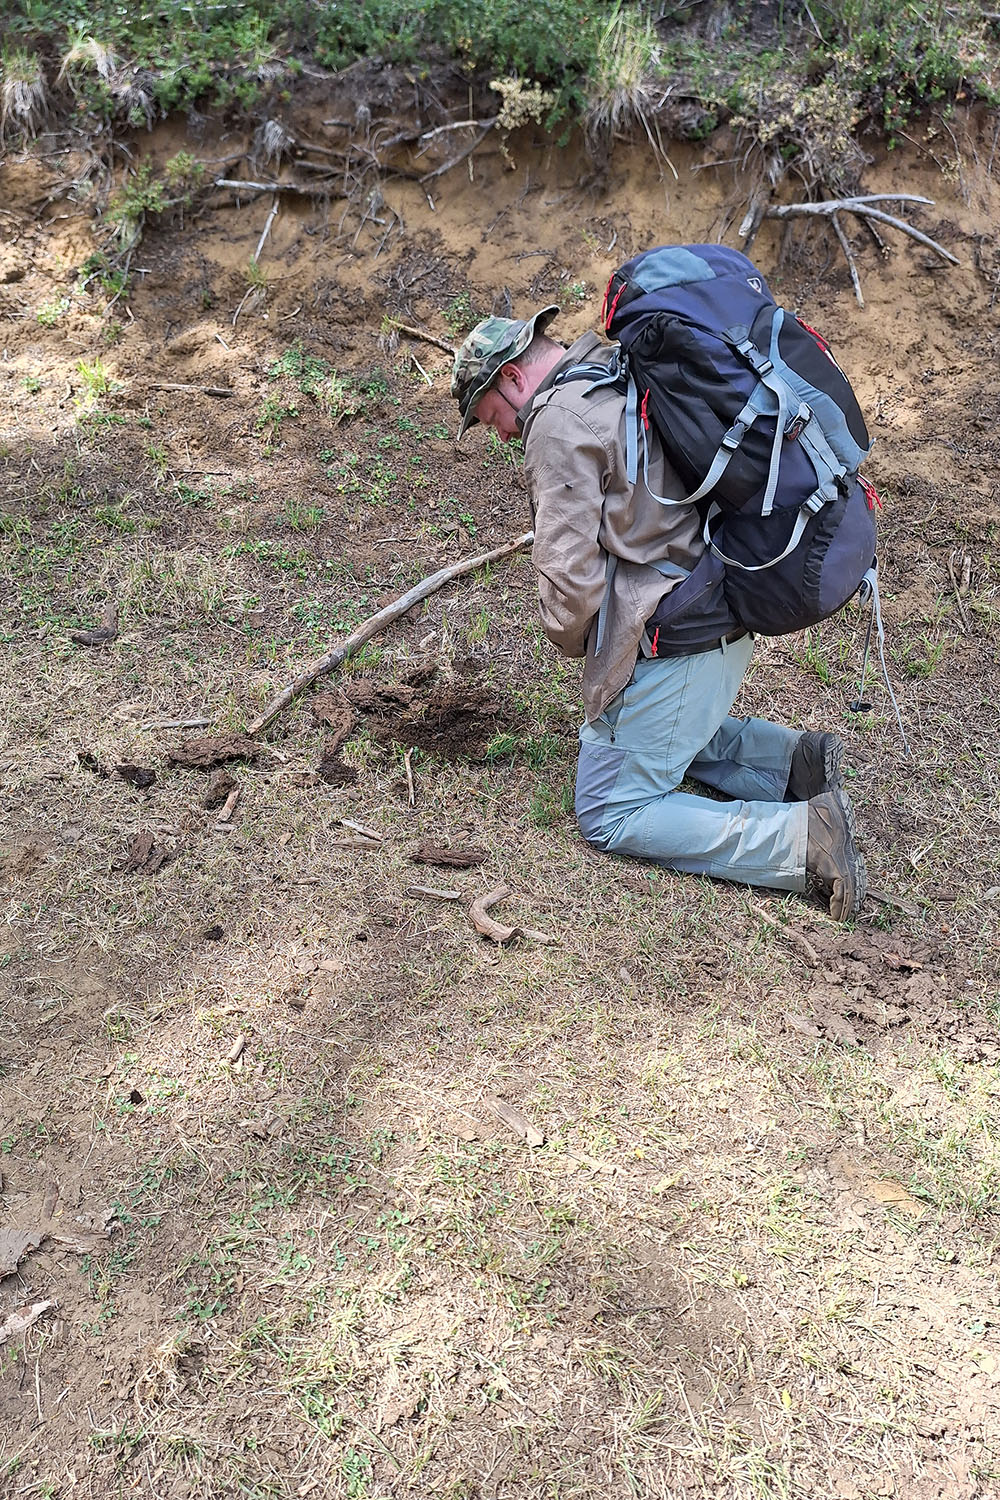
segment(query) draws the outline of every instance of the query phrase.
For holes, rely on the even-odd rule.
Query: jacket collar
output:
[[[542,381],[525,404],[517,411],[515,418],[519,431],[523,433],[524,427],[535,403],[544,394],[552,389],[562,373],[573,365],[593,358],[596,352],[602,350],[610,351],[611,347],[593,331],[588,331],[567,348],[563,356]]]

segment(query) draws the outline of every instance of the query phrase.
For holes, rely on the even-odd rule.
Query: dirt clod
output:
[[[177,766],[200,769],[211,769],[232,760],[256,761],[260,753],[260,745],[249,736],[231,734],[219,736],[204,736],[182,741],[167,751],[168,762]]]
[[[130,763],[117,764],[115,769],[119,777],[128,784],[139,790],[146,790],[156,782],[156,774],[153,769],[140,767]]]
[[[471,677],[465,680],[447,678],[436,681],[425,691],[421,684],[426,681],[427,669],[422,669],[422,678],[416,684],[380,685],[369,679],[358,681],[347,690],[351,701],[358,710],[371,717],[370,732],[379,743],[418,748],[450,761],[473,758],[481,754],[496,733],[502,710],[500,698],[493,690]]]
[[[174,851],[156,845],[154,833],[146,830],[136,835],[130,847],[126,861],[123,867],[123,873],[133,873],[147,875],[155,874],[174,857]]]
[[[118,638],[118,611],[116,606],[112,604],[105,610],[99,627],[71,632],[70,639],[76,644],[89,647],[97,647],[106,645]]]
[[[210,778],[202,802],[203,807],[209,810],[214,810],[224,805],[229,795],[238,786],[235,778],[226,771],[221,769],[214,772]]]
[[[329,692],[316,694],[311,701],[312,712],[317,723],[328,726],[330,730],[324,745],[324,758],[336,754],[339,747],[350,735],[356,722],[356,716],[346,698],[341,695]]]

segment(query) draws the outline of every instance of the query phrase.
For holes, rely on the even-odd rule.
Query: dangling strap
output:
[[[772,392],[779,404],[771,453],[767,483],[759,513],[763,518],[771,514],[779,475],[781,445],[788,430],[798,424],[801,438],[813,415],[811,408],[799,399],[793,389],[776,371],[772,360],[763,354],[748,336],[734,342],[734,346],[756,373],[761,383]],[[780,307],[776,309],[772,337],[776,339],[780,329],[783,311]],[[833,460],[833,473],[847,473],[828,449]]]
[[[697,503],[715,488],[757,417],[774,415],[769,409],[771,403],[758,385],[724,437],[701,484],[692,492],[681,499],[662,496],[652,489],[649,483],[649,447],[643,420],[631,422],[627,414],[626,419],[633,431],[637,431],[643,445],[643,481],[652,498],[665,505],[688,505]],[[635,474],[627,475],[634,484]]]
[[[607,558],[605,577],[605,588],[601,604],[597,616],[594,655],[599,656],[602,648],[607,616],[611,595],[611,588],[619,560],[615,555],[608,553]]]
[[[638,392],[634,379],[629,374],[626,397],[625,420],[626,454],[626,477],[630,487],[635,485],[638,469],[638,443],[640,431],[643,439],[644,457],[643,463],[644,475],[648,472],[648,447],[644,428],[639,415]],[[662,498],[656,495],[657,501]]]
[[[757,565],[748,565],[726,555],[716,544],[711,535],[711,525],[722,512],[716,503],[711,506],[707,515],[703,531],[703,536],[706,544],[727,567],[733,567],[745,572],[754,572],[769,569],[785,559],[797,546],[810,519],[826,502],[817,490],[801,507],[795,521],[789,541],[782,552],[768,562]]]
[[[865,575],[859,587],[859,596],[863,603],[870,598],[871,610],[866,635],[858,697],[850,706],[854,712],[866,711],[869,706],[863,703],[863,693],[867,671],[873,624],[877,630],[878,646],[884,681],[893,706],[905,754],[910,757],[912,752],[905,733],[898,703],[892,687],[885,656],[885,635],[881,612],[876,563]]]

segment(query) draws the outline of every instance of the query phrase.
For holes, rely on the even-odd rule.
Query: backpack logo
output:
[[[762,282],[759,278],[754,276],[755,277],[747,277],[747,283],[753,290],[759,294],[763,294],[763,286]]]

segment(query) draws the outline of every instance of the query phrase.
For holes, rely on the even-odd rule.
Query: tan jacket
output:
[[[645,624],[661,598],[677,584],[648,565],[665,560],[691,571],[705,549],[695,507],[661,505],[651,495],[640,472],[634,488],[626,478],[624,395],[608,386],[586,395],[588,380],[554,384],[560,372],[575,363],[605,359],[611,348],[592,332],[575,341],[520,415],[535,534],[532,556],[537,573],[542,624],[550,640],[568,657],[586,657],[583,679],[584,708],[588,721],[595,720],[632,677]],[[683,497],[684,487],[651,434],[649,485],[663,495]],[[596,621],[605,595],[609,556],[616,559],[598,654]]]

